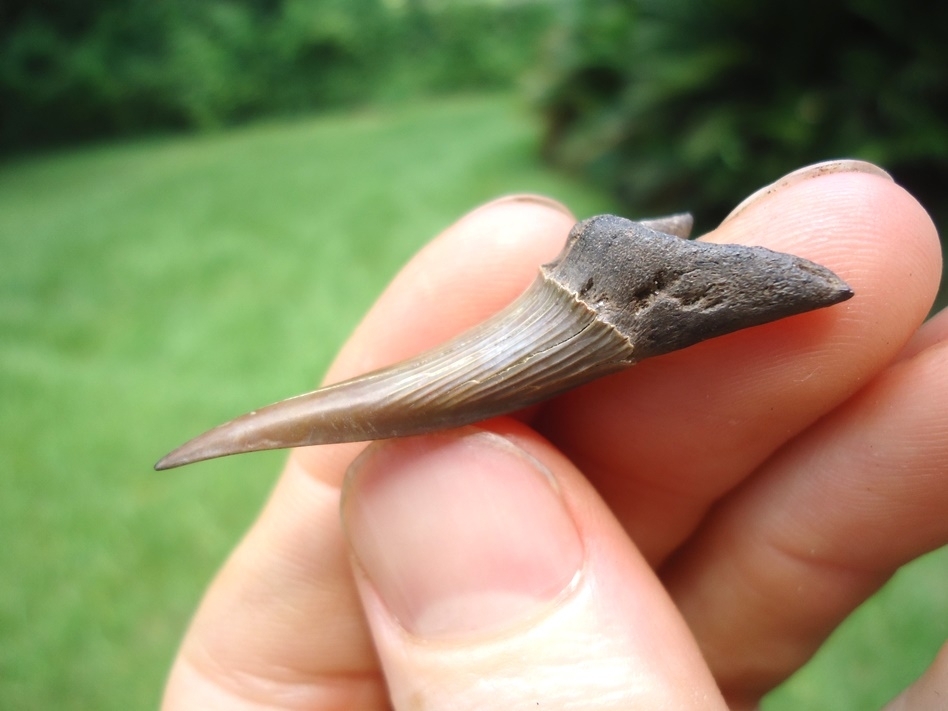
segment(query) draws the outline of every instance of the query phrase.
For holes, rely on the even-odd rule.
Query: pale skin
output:
[[[703,239],[765,246],[801,256],[835,270],[857,294],[844,304],[723,337],[637,365],[519,415],[440,435],[372,444],[352,444],[294,450],[270,501],[209,588],[184,638],[165,691],[163,709],[643,709],[750,709],[809,658],[834,628],[901,566],[948,540],[948,312],[922,324],[938,285],[942,259],[935,229],[922,207],[899,186],[861,163],[845,163],[805,174],[758,195]],[[575,219],[565,207],[540,197],[518,196],[483,205],[447,229],[414,258],[386,290],[339,354],[325,381],[338,381],[416,354],[476,324],[514,299],[561,247]],[[933,711],[948,698],[948,653],[943,650],[927,672],[888,708]]]

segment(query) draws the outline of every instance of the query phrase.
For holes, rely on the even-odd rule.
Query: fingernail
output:
[[[778,191],[813,178],[836,173],[858,172],[874,175],[892,180],[891,175],[879,167],[865,161],[850,159],[838,159],[819,163],[804,167],[789,173],[773,183],[755,192],[746,198],[723,220],[722,224],[732,219],[758,201]]]
[[[537,205],[552,209],[568,216],[572,219],[576,219],[570,209],[560,202],[548,197],[542,195],[529,193],[507,195],[497,198],[475,209],[472,214],[482,210],[510,204],[528,204]]]
[[[469,428],[456,433],[389,441],[372,445],[350,468],[342,505],[343,522],[354,556],[388,610],[406,631],[423,638],[442,639],[501,630],[546,610],[572,584],[582,566],[584,554],[579,534],[550,473],[533,457],[499,435]]]

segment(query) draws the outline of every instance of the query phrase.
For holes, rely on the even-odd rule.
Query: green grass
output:
[[[285,454],[269,453],[158,475],[150,467],[164,451],[221,419],[317,383],[334,352],[392,275],[427,240],[479,202],[509,191],[538,191],[562,198],[584,215],[607,209],[606,199],[537,166],[533,124],[510,100],[493,98],[445,101],[378,113],[369,112],[262,125],[231,133],[108,146],[25,161],[0,169],[0,663],[0,709],[141,709],[154,707],[174,649],[205,584],[256,513]]]
[[[284,454],[265,453],[158,475],[149,469],[156,458],[184,438],[252,406],[294,393],[318,380],[335,351],[390,277],[418,247],[472,206],[506,191],[539,191],[561,198],[583,216],[610,208],[606,198],[539,167],[534,156],[538,136],[529,118],[505,98],[471,98],[421,104],[413,107],[261,125],[229,133],[106,146],[17,162],[0,168],[0,647],[0,709],[143,709],[155,707],[173,652],[204,587],[264,500]],[[766,708],[865,709],[859,699],[883,700],[922,669],[946,633],[948,569],[943,551],[913,566],[848,624],[816,662],[773,697]]]

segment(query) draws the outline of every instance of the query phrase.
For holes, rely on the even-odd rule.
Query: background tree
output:
[[[13,1],[0,4],[0,154],[88,139],[161,130],[223,126],[262,115],[301,112],[471,89],[511,88],[535,60],[541,38],[554,16],[549,2],[494,3],[388,2],[381,0],[206,0],[197,4],[186,0],[101,0],[84,4],[81,11],[67,3]]]
[[[948,221],[939,193],[948,178],[948,51],[943,35],[948,23],[948,5],[917,0],[895,3],[872,0],[802,0],[762,4],[748,0],[596,0],[561,4],[562,21],[553,45],[539,102],[545,125],[544,155],[551,161],[608,186],[635,214],[693,209],[702,228],[711,228],[743,195],[800,165],[833,157],[859,157],[883,165],[930,209],[943,227]]]

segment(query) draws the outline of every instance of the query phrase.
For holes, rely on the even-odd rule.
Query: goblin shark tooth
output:
[[[603,214],[575,225],[560,256],[541,267],[534,283],[513,303],[483,323],[445,343],[404,362],[253,411],[204,433],[171,452],[155,465],[160,470],[226,455],[262,450],[417,435],[465,425],[527,407],[651,357],[681,349],[707,339],[844,301],[852,296],[851,288],[831,271],[808,260],[762,248],[688,241],[692,218],[685,214],[638,222]]]

